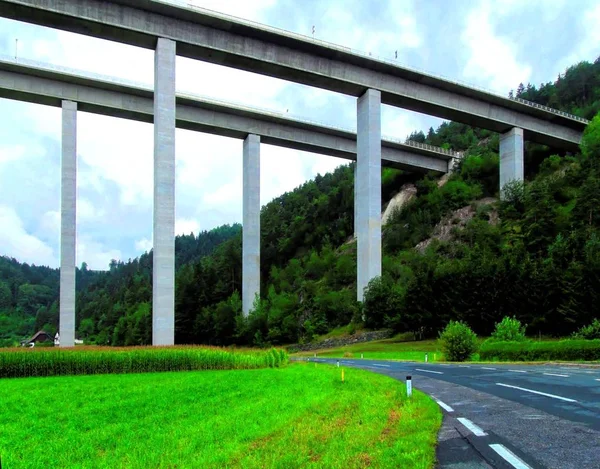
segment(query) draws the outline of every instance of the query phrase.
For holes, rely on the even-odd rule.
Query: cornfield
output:
[[[0,352],[0,378],[35,377],[74,375],[160,372],[171,371],[252,369],[283,366],[288,362],[288,354],[283,350],[276,349],[264,350],[240,350],[211,347],[132,347],[124,348],[90,347],[70,349],[13,349]]]

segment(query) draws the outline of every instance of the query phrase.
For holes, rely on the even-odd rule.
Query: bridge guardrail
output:
[[[356,49],[337,44],[310,36],[263,24],[252,20],[248,20],[243,18],[194,5],[184,0],[161,0],[165,3],[169,3],[181,7],[202,12],[225,19],[229,19],[244,24],[268,31],[270,31],[290,37],[319,44],[334,49],[350,53],[398,67],[401,67],[407,70],[425,75],[429,77],[436,78],[455,84],[468,87],[498,97],[518,102],[522,104],[584,123],[590,123],[587,119],[546,106],[542,105],[516,97],[508,97],[485,87],[454,78],[430,72],[413,66],[409,66],[397,60],[393,60],[376,54],[369,53]]]

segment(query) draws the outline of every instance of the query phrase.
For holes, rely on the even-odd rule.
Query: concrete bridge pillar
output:
[[[174,345],[174,300],[175,278],[175,241],[174,236],[175,214],[175,76],[176,42],[168,39],[158,38],[155,54],[154,117],[154,196],[153,219],[153,299],[152,303],[153,319],[153,345]]]
[[[248,315],[253,306],[255,296],[260,293],[260,136],[251,134],[244,140],[243,147],[243,255],[242,278],[242,306],[244,317]]]
[[[520,181],[524,181],[524,148],[523,129],[518,128],[514,128],[509,131],[500,135],[500,143],[499,147],[500,157],[500,196],[503,197],[504,186],[511,181],[515,180]]]
[[[357,255],[357,299],[362,302],[365,288],[370,280],[377,276],[381,275],[381,92],[369,88],[357,101],[357,165],[355,185],[356,222],[358,250]]]
[[[60,347],[73,347],[75,336],[75,299],[76,291],[75,287],[76,269],[76,213],[77,137],[77,103],[69,101],[62,101],[62,122],[61,185],[61,228],[60,251],[60,299],[59,322]]]

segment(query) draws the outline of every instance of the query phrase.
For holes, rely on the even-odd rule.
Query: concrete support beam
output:
[[[356,238],[358,234],[357,227],[357,216],[358,206],[357,185],[357,170],[358,166],[356,162],[355,161],[354,172],[354,238]]]
[[[356,160],[356,136],[354,132],[297,120],[281,115],[189,96],[177,96],[176,101],[176,126],[180,128],[234,138],[244,139],[250,134],[259,135],[262,143],[352,160]],[[4,61],[0,60],[0,97],[53,106],[61,106],[62,100],[77,100],[79,111],[147,122],[153,122],[153,90],[94,78],[78,72],[74,74],[45,67]],[[398,141],[382,140],[382,165],[418,172],[435,171],[445,173],[448,167],[447,162],[451,155],[441,148],[415,146]]]
[[[260,294],[260,136],[251,134],[244,140],[243,147],[243,244],[242,291],[242,305],[244,317],[248,315],[253,306],[255,297]]]
[[[62,131],[61,180],[61,223],[60,256],[60,300],[59,323],[60,347],[73,347],[75,336],[75,305],[76,291],[75,287],[76,269],[76,212],[77,136],[77,103],[69,101],[62,101]]]
[[[357,299],[362,302],[365,288],[370,280],[377,276],[381,275],[381,92],[369,88],[358,100],[357,107],[357,178],[355,184],[355,193],[357,200],[357,219],[356,224],[358,239],[357,270]]]
[[[514,128],[500,136],[500,143],[499,147],[500,157],[500,192],[502,197],[504,186],[511,181],[515,180],[520,181],[524,181],[524,133],[522,129],[518,128]]]
[[[175,279],[175,241],[174,237],[175,215],[175,113],[176,109],[175,94],[175,74],[176,42],[159,37],[155,53],[154,133],[154,181],[153,248],[153,345],[174,345],[174,301]]]

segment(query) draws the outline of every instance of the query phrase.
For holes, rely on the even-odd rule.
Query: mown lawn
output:
[[[442,354],[439,348],[438,340],[407,341],[401,338],[391,338],[389,339],[355,344],[336,348],[306,352],[301,352],[296,355],[303,356],[312,356],[316,352],[318,356],[325,357],[333,357],[360,358],[362,352],[364,359],[380,359],[414,361],[424,361],[427,352],[429,361],[442,360]]]
[[[391,467],[429,468],[434,466],[436,437],[441,421],[441,414],[436,404],[427,396],[417,391],[407,400],[403,383],[384,376],[354,369],[345,369],[345,383],[340,380],[341,369],[321,364],[299,363],[280,369],[152,373],[144,374],[5,379],[0,380],[0,452],[3,469],[22,469],[51,467],[80,468],[383,468]]]

